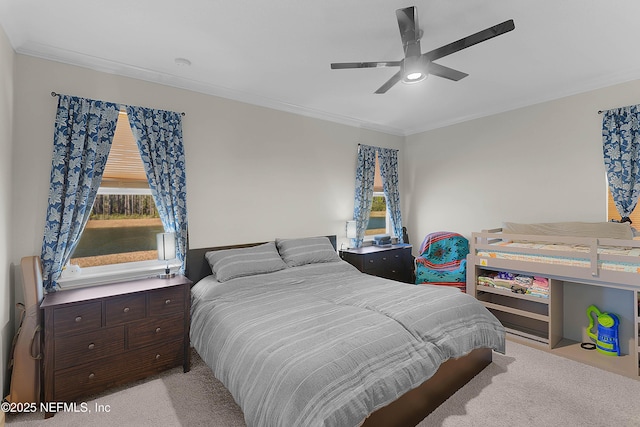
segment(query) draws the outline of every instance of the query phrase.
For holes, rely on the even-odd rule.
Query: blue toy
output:
[[[587,310],[587,314],[590,323],[586,333],[596,342],[596,350],[603,354],[611,356],[620,356],[620,350],[618,333],[619,319],[615,314],[609,313],[602,313],[595,305],[590,305]],[[595,312],[598,322],[597,335],[592,332],[594,324],[594,314]]]

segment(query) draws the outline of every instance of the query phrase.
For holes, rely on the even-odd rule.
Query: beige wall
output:
[[[57,99],[50,96],[51,91],[72,95],[184,112],[183,128],[187,165],[188,208],[191,246],[196,247],[266,240],[278,237],[326,234],[344,235],[344,222],[352,217],[355,161],[358,143],[400,148],[403,138],[255,106],[211,96],[21,55],[16,55],[16,103],[15,162],[18,167],[15,174],[14,225],[20,236],[13,244],[13,260],[40,251],[47,199],[53,128]]]
[[[10,256],[11,250],[11,205],[12,183],[11,177],[12,167],[14,100],[14,61],[15,55],[1,26],[0,29],[0,302],[0,344],[1,348],[0,357],[0,382],[3,386],[1,398],[6,395],[5,373],[10,350],[10,344],[13,337],[14,328],[12,303],[13,299],[11,283],[11,263],[15,260]]]
[[[500,227],[503,222],[606,221],[606,182],[602,156],[601,123],[602,117],[596,111],[639,103],[640,80],[569,97],[406,137],[403,153],[405,162],[403,195],[408,228],[413,242],[419,245],[423,237],[430,232],[443,230],[459,232],[467,236],[483,229]]]

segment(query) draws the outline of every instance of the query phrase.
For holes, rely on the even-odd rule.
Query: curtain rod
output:
[[[60,94],[59,94],[54,91],[52,91],[51,94],[52,97],[60,96]],[[186,113],[185,112],[181,112],[180,115],[182,116],[186,116]]]
[[[378,148],[393,149],[391,150],[401,151],[398,149],[389,148],[383,147],[371,146],[369,145],[371,147]],[[366,145],[368,144],[363,144],[359,143],[357,144],[358,148],[358,150],[361,145]]]
[[[605,112],[610,110],[623,108],[632,107],[637,107],[640,105],[630,105],[626,107],[615,107],[608,110],[598,110],[598,114],[601,114]]]

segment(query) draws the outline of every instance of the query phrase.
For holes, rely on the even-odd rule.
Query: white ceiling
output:
[[[16,52],[211,94],[255,104],[400,135],[407,135],[536,103],[640,78],[640,55],[638,51],[640,6],[639,0],[420,0],[406,1],[384,0],[271,0],[267,1],[215,0],[122,0],[98,1],[76,0],[0,0],[0,22]],[[331,62],[401,60],[403,55],[395,9],[416,5],[423,34],[421,42],[423,53],[509,19],[515,20],[515,30],[436,61],[470,75],[457,83],[433,76],[415,85],[398,84],[381,96],[373,92],[396,72],[396,68],[330,70]],[[188,58],[192,66],[177,66],[175,58]]]

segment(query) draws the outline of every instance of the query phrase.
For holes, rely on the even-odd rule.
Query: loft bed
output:
[[[503,227],[472,234],[467,262],[467,290],[487,307],[503,324],[510,339],[565,357],[635,379],[640,379],[640,244],[629,224],[611,223],[564,223],[524,224],[504,223]],[[621,356],[611,357],[587,350],[582,344],[587,340],[585,311],[590,304],[603,305],[621,315],[619,328]]]
[[[519,272],[567,281],[616,287],[624,289],[637,289],[640,283],[640,240],[634,240],[633,232],[628,224],[610,223],[570,223],[524,224],[505,223],[504,227],[472,233],[468,265],[469,271],[473,272],[475,267],[486,267],[496,270]],[[466,285],[472,288],[476,284],[472,282]]]
[[[230,391],[243,410],[248,425],[299,425],[294,420],[306,417],[303,425],[335,425],[375,427],[414,426],[492,362],[492,350],[504,352],[504,327],[475,299],[454,289],[438,287],[417,287],[363,274],[336,256],[336,236],[328,236],[325,254],[319,257],[322,262],[291,266],[274,272],[236,277],[219,283],[220,271],[215,263],[234,251],[262,248],[265,242],[230,246],[190,249],[187,254],[187,276],[193,281],[191,342],[195,349]],[[438,345],[414,339],[408,331],[412,326],[395,325],[391,337],[412,340],[409,351],[397,351],[407,345],[401,341],[385,344],[378,334],[385,328],[366,326],[378,318],[387,323],[396,315],[392,312],[375,313],[375,304],[386,304],[404,297],[402,308],[415,307],[425,313],[444,312],[456,317],[456,321],[440,319],[439,323],[453,323],[455,331],[444,335],[466,335],[467,342],[478,341],[461,354],[441,360],[436,356],[424,353],[424,348]],[[315,334],[314,344],[334,340],[335,344],[328,347],[329,353],[312,349],[298,355],[298,361],[304,361],[303,372],[317,372],[319,383],[289,377],[290,373],[300,369],[296,364],[279,371],[278,364],[289,364],[311,335]],[[322,371],[328,366],[330,371],[340,370],[337,361],[352,352],[363,358],[343,376],[353,382],[351,386],[323,384],[330,372]],[[365,338],[362,345],[371,346],[370,338],[380,343],[380,350],[359,353],[356,347],[342,355],[332,354],[336,347],[350,347]],[[235,367],[235,360],[245,358],[252,366],[263,365],[262,377],[243,377],[243,371],[253,372],[250,367]],[[329,323],[344,311],[352,310],[355,323],[345,329],[340,323],[329,329]],[[432,369],[416,369],[406,378],[394,370],[400,365],[428,365],[436,361]],[[268,325],[250,317],[259,312],[271,317],[281,315],[285,323]],[[307,304],[317,317],[314,326],[304,319],[311,314],[299,314],[298,307]],[[289,307],[277,308],[279,300],[297,297],[306,293],[307,300],[294,300]],[[395,363],[382,363],[380,353],[390,351],[399,355]],[[439,299],[448,300],[452,310],[435,310],[431,303]],[[282,328],[289,335],[297,335],[300,341],[287,342],[276,331]],[[270,358],[284,346],[292,349],[283,360]],[[243,303],[253,297],[261,303],[249,310]],[[259,383],[266,387],[257,404],[255,389]],[[368,375],[351,377],[351,372],[367,371],[373,366],[378,366]],[[279,409],[282,400],[292,400],[293,409]],[[351,339],[337,339],[332,332],[336,327],[336,334],[351,334]],[[284,397],[274,398],[277,390],[285,390]],[[265,287],[264,293],[254,294],[254,289]],[[368,295],[363,302],[357,294],[363,292]],[[448,348],[437,350],[436,354],[451,352]],[[309,239],[289,239],[307,244]],[[344,408],[325,410],[336,406],[338,401]],[[323,388],[329,398],[319,397]],[[473,321],[465,321],[466,316],[472,316]],[[286,283],[293,284],[288,291]],[[412,333],[422,336],[420,330]],[[328,365],[317,361],[325,359]],[[467,333],[457,333],[468,328]],[[279,292],[277,299],[272,292]]]

